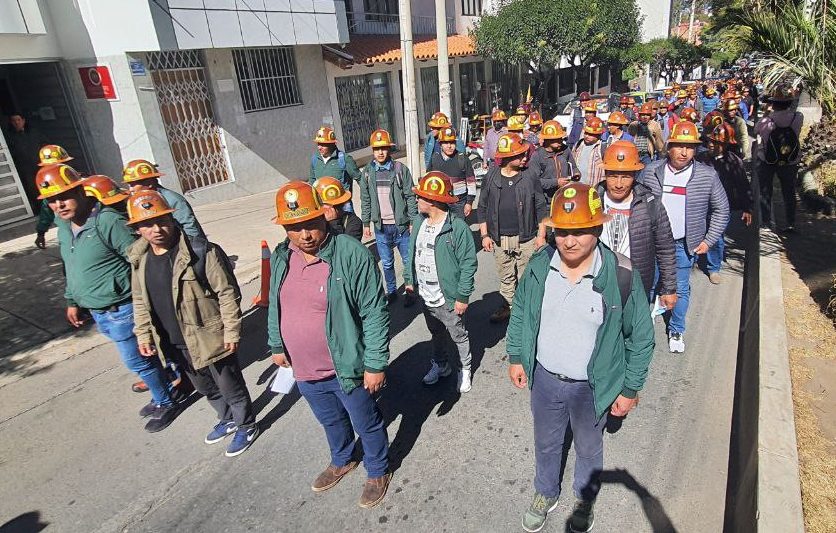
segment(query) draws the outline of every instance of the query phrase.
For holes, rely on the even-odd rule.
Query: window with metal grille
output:
[[[291,47],[275,47],[271,48],[233,49],[233,60],[245,113],[297,105],[301,105],[302,101],[298,86],[295,61]]]
[[[480,16],[482,13],[482,0],[461,0],[462,8],[462,15],[467,16]]]

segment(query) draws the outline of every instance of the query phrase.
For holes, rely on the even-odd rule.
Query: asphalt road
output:
[[[487,318],[499,302],[493,258],[481,252],[475,294],[467,316],[476,368],[472,392],[459,396],[452,378],[431,389],[419,383],[429,364],[430,338],[417,309],[407,310],[396,304],[392,313],[392,357],[387,386],[380,400],[387,422],[396,472],[387,497],[379,507],[366,511],[357,506],[365,474],[360,468],[327,493],[315,494],[308,487],[329,459],[325,437],[304,400],[265,393],[271,368],[265,342],[263,310],[246,317],[245,372],[263,433],[250,450],[237,458],[225,458],[224,444],[204,445],[203,438],[215,422],[214,413],[204,399],[198,400],[163,433],[147,434],[136,413],[149,397],[129,391],[133,378],[121,365],[110,343],[97,347],[0,388],[0,527],[0,531],[210,531],[466,531],[493,532],[520,531],[520,517],[531,500],[533,471],[532,427],[527,392],[510,386],[504,349],[504,326],[489,325]],[[616,433],[606,433],[604,483],[596,508],[596,531],[721,531],[742,279],[734,256],[721,285],[713,287],[697,269],[692,274],[693,291],[685,355],[668,354],[662,321],[657,322],[657,349],[640,405]],[[543,531],[563,531],[571,505],[571,452],[561,502]],[[255,293],[255,283],[245,287],[245,302]]]

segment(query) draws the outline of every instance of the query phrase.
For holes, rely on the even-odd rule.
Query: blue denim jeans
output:
[[[706,254],[706,265],[709,274],[719,272],[721,268],[725,250],[725,242],[724,237],[722,234],[716,244],[710,248]]]
[[[677,268],[677,286],[676,291],[678,299],[673,309],[670,313],[670,320],[668,326],[670,333],[685,333],[685,319],[689,305],[690,295],[690,276],[692,268],[696,261],[697,257],[695,254],[690,254],[686,249],[685,239],[675,240],[675,249]]]
[[[137,374],[148,386],[154,402],[160,405],[166,406],[173,403],[170,393],[171,385],[165,377],[165,373],[158,357],[143,357],[139,351],[137,339],[133,331],[134,324],[132,303],[126,303],[111,311],[90,311],[100,333],[106,336],[116,345],[123,363],[127,369]]]
[[[402,231],[397,225],[392,225],[386,224],[382,226],[382,231],[375,230],[376,246],[383,270],[387,294],[395,293],[397,289],[396,276],[394,266],[394,249],[397,248],[401,257],[403,263],[407,262],[410,233],[408,227]]]
[[[568,435],[566,426],[571,426],[572,438],[576,455],[573,486],[575,497],[588,501],[594,500],[600,488],[600,475],[603,468],[603,432],[606,421],[606,414],[598,417],[595,412],[593,392],[589,382],[566,382],[549,373],[537,363],[535,367],[531,392],[531,408],[534,424],[536,469],[534,483],[535,491],[547,497],[558,497],[560,493],[560,476],[563,465],[563,452],[565,440]]]
[[[347,393],[343,391],[336,377],[316,381],[298,381],[297,385],[301,394],[308,402],[312,411],[324,429],[330,450],[332,464],[338,467],[344,466],[350,462],[353,456],[355,431],[359,436],[362,444],[364,466],[370,478],[377,478],[386,474],[388,467],[388,437],[382,416],[375,401],[366,389],[360,386]]]

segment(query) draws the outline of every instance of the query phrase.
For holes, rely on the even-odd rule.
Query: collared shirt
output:
[[[662,202],[668,215],[674,240],[685,239],[686,231],[686,201],[687,185],[693,173],[693,162],[685,168],[678,171],[673,169],[669,164],[665,164],[665,172],[663,186]]]
[[[581,380],[588,379],[587,368],[594,350],[598,331],[603,322],[603,300],[601,294],[596,292],[593,287],[593,279],[602,269],[602,258],[600,252],[596,246],[590,270],[576,282],[572,282],[560,271],[561,263],[559,252],[554,253],[546,280],[543,301],[541,308],[541,324],[537,339],[537,361],[549,372],[563,375],[572,379]]]
[[[374,167],[376,171],[385,170],[389,171],[392,170],[393,166],[393,162],[391,158],[384,163],[382,164],[375,160],[373,162]]]
[[[323,380],[336,374],[327,339],[325,320],[328,306],[327,295],[327,285],[331,267],[319,258],[309,263],[300,249],[291,243],[286,276],[279,291],[280,306],[282,311],[280,329],[286,352],[291,361],[295,379],[303,381]]]

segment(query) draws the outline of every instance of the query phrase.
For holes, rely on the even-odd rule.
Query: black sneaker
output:
[[[153,417],[145,426],[145,431],[152,433],[161,431],[170,425],[181,412],[181,408],[178,404],[174,404],[167,406],[160,406],[154,414]]]
[[[140,409],[139,414],[141,418],[145,418],[149,416],[153,415],[159,406],[152,400],[147,404]]]
[[[594,505],[594,501],[576,500],[574,508],[569,520],[569,528],[572,533],[586,533],[592,530],[594,525],[594,514],[593,509]]]

